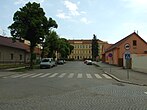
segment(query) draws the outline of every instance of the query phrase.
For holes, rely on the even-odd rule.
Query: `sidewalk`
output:
[[[129,70],[125,69],[124,69],[121,67],[119,67],[107,64],[100,62],[96,62],[95,64],[100,66],[103,70],[103,71],[114,79],[120,82],[122,82],[132,84],[144,86],[147,86],[147,73],[143,73],[134,71],[130,69]]]

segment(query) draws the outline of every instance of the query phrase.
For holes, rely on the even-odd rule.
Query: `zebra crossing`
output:
[[[25,78],[70,78],[68,79],[72,78],[83,79],[81,78],[94,79],[103,79],[101,78],[109,79],[113,79],[111,77],[106,74],[97,74],[99,73],[95,74],[92,74],[88,73],[84,74],[80,73],[26,73],[22,74],[17,74],[9,76],[3,77],[4,78],[14,78],[12,79],[18,78],[22,78],[20,79]]]

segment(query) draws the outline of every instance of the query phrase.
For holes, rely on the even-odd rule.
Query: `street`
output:
[[[63,65],[59,65],[50,69],[36,69],[31,71],[27,71],[23,73],[18,73],[3,77],[0,78],[0,110],[147,110],[147,87],[121,83],[116,81],[104,73],[101,67],[97,67],[93,65],[87,65],[80,61],[74,61],[72,62],[68,62]]]

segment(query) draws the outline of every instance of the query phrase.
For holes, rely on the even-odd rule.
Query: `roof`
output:
[[[12,37],[6,37],[0,36],[0,45],[10,47],[19,49],[26,50],[23,43],[22,43],[17,40],[15,41],[17,42],[13,42],[12,40]]]
[[[0,36],[0,45],[8,47],[10,47],[18,49],[24,50],[29,53],[30,51],[30,46],[21,42],[20,43],[17,39],[16,42],[13,42],[12,37],[6,37]],[[34,53],[41,54],[41,49],[37,47],[34,48]]]
[[[145,40],[144,40],[135,32],[133,32],[133,33],[127,36],[114,44],[107,49],[106,52],[113,50],[113,49],[118,47],[119,46],[133,35],[135,34],[137,36],[144,42],[147,44]]]
[[[37,47],[34,48],[34,53],[38,54],[39,56],[41,53],[41,48]],[[25,49],[29,54],[30,52],[30,46],[26,44],[23,44],[25,48]]]
[[[84,39],[78,40],[74,39],[76,40],[68,40],[69,43],[74,44],[91,44],[92,43],[92,39],[90,40],[86,39],[88,40]],[[98,39],[97,40],[99,43],[101,42],[102,43],[105,42]]]

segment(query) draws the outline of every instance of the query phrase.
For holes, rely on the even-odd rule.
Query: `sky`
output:
[[[92,39],[94,33],[97,37],[97,39],[99,39],[103,41],[107,41],[109,43],[115,43],[125,37],[134,32],[134,31],[139,33],[138,34],[147,42],[147,0],[1,0],[0,3],[0,35],[2,35],[10,37],[10,31],[7,27],[11,25],[13,22],[13,16],[16,11],[19,11],[19,8],[21,8],[26,5],[25,4],[29,2],[33,2],[40,3],[40,4],[44,11],[47,18],[51,17],[53,19],[57,22],[59,28],[55,29],[55,30],[60,37],[64,37],[64,38],[73,40],[80,39]]]

